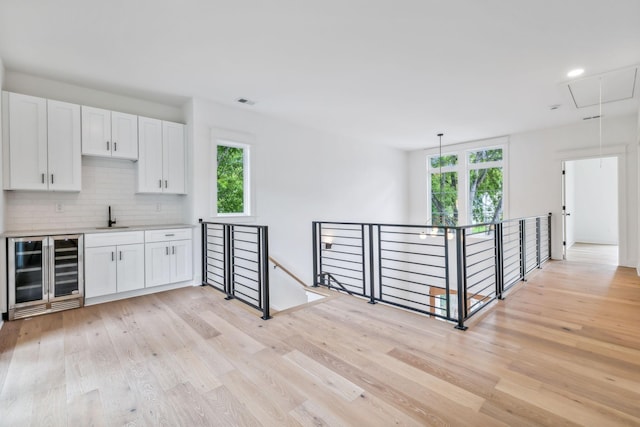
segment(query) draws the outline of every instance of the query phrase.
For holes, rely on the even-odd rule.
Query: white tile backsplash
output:
[[[106,226],[108,217],[108,205],[112,206],[112,215],[117,221],[117,225],[134,226],[185,223],[186,198],[180,195],[148,194],[135,194],[136,182],[136,163],[129,160],[82,157],[82,191],[78,193],[54,192],[6,191],[6,230],[13,231],[95,227]],[[61,204],[62,212],[56,212],[56,204]]]

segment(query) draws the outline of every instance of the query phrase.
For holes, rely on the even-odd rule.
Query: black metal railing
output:
[[[269,299],[268,236],[268,227],[262,226],[207,222],[201,221],[203,265],[202,266],[202,284],[211,286],[225,293],[228,299],[234,298],[262,312],[262,319],[270,319]]]
[[[458,227],[338,222],[313,222],[313,252],[314,286],[325,286],[369,299],[369,303],[381,302],[447,320],[456,322],[459,329],[467,329],[463,323],[496,299],[502,299],[504,293],[533,270],[551,258],[551,215]]]

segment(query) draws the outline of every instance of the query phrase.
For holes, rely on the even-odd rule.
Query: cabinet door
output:
[[[48,174],[47,179],[49,189],[57,191],[81,191],[81,138],[80,105],[48,100],[47,104],[48,154]]]
[[[185,177],[185,145],[184,125],[170,122],[163,122],[163,190],[165,193],[178,194],[186,194]]]
[[[116,246],[108,246],[106,247],[86,248],[85,253],[85,297],[89,298],[117,293],[117,277]]]
[[[111,119],[112,151],[112,157],[117,158],[136,160],[138,159],[138,123],[136,115],[117,112],[111,112]]]
[[[145,287],[144,274],[144,266],[145,262],[144,253],[144,244],[140,243],[141,244],[121,245],[117,246],[117,292],[123,292],[137,289],[141,289]]]
[[[5,155],[8,161],[5,165],[9,176],[5,176],[5,189],[36,190],[47,190],[47,118],[46,99],[13,93],[8,93],[8,142],[8,151]]]
[[[164,183],[162,177],[163,170],[162,165],[163,159],[162,136],[162,121],[160,120],[143,117],[138,117],[139,141],[139,153],[137,165],[137,192],[142,193],[161,193],[163,189]]]
[[[171,263],[171,282],[180,282],[192,280],[192,273],[193,269],[192,262],[192,240],[181,240],[179,241],[174,241],[168,242],[171,246],[170,251],[172,256]]]
[[[92,107],[82,106],[82,154],[87,155],[111,157],[111,111]]]
[[[170,259],[171,261],[170,248],[170,242],[157,242],[153,243],[147,243],[145,246],[145,281],[146,287],[156,286],[170,283],[171,266]]]

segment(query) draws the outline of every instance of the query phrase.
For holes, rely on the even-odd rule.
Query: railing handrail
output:
[[[309,288],[312,286],[307,285],[304,281],[285,267],[279,262],[274,258],[271,256],[269,256],[269,260],[278,268],[279,268],[298,283],[304,287]]]
[[[318,223],[336,225],[377,226],[399,227],[410,228],[440,228],[453,230],[495,225],[501,224],[507,222],[513,222],[551,216],[551,213],[524,217],[505,219],[500,221],[484,223],[473,224],[453,226],[449,225],[441,225],[424,223],[422,224],[403,224],[387,223],[365,222],[348,222],[326,221],[313,221],[313,223]]]

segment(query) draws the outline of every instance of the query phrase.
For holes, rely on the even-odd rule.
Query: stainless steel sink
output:
[[[105,226],[101,227],[97,227],[94,229],[101,230],[118,229],[126,229],[130,227],[128,226],[112,226],[110,227]]]

